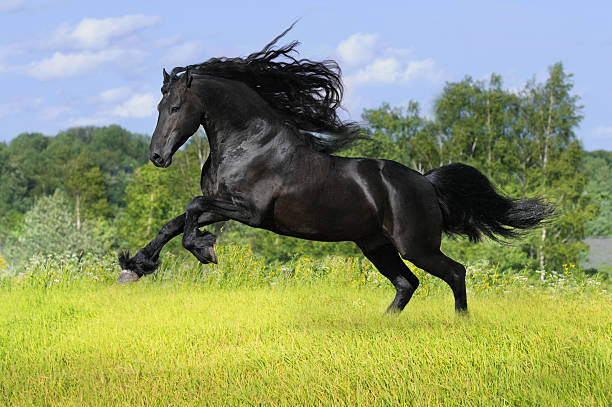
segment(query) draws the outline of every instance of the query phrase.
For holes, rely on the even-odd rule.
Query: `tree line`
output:
[[[443,247],[451,256],[468,261],[486,260],[508,270],[557,268],[563,263],[576,263],[586,248],[581,239],[588,235],[612,235],[612,176],[612,152],[601,151],[590,153],[584,151],[575,133],[582,118],[577,96],[572,93],[572,75],[565,72],[561,63],[550,67],[548,77],[542,84],[530,79],[522,89],[505,89],[500,75],[493,75],[486,81],[466,77],[460,81],[447,83],[435,102],[432,116],[423,115],[416,101],[400,108],[384,104],[378,108],[364,110],[363,118],[368,127],[368,136],[339,155],[392,159],[422,172],[453,162],[462,162],[476,167],[488,176],[501,193],[516,198],[540,196],[557,206],[557,215],[551,222],[510,245],[500,247],[487,241],[474,245],[462,240],[447,240]],[[126,248],[137,249],[151,239],[166,221],[183,212],[191,197],[199,194],[199,173],[209,151],[205,136],[200,130],[176,155],[170,168],[162,170],[147,162],[149,137],[132,133],[117,126],[73,128],[50,138],[37,133],[21,134],[8,144],[0,143],[0,246],[10,260],[24,259],[33,254],[66,249],[77,252],[87,250],[111,251]],[[324,256],[328,254],[357,255],[358,251],[351,243],[319,243],[284,237],[231,222],[209,226],[221,241],[247,243],[270,261],[284,261],[296,255]],[[168,249],[180,251],[180,244],[177,240]]]

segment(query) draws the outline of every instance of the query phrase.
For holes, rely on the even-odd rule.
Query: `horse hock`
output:
[[[212,263],[217,264],[218,260],[215,248],[216,236],[209,232],[202,232],[196,229],[195,234],[184,235],[183,246],[193,254],[201,263],[206,264]]]

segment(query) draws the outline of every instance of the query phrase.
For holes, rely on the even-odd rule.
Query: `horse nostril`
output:
[[[151,156],[151,161],[152,161],[156,164],[161,164],[162,159],[160,155],[156,153],[153,153]]]

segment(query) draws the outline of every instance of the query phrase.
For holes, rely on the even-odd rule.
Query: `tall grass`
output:
[[[259,287],[279,285],[301,285],[324,282],[333,285],[361,287],[392,287],[365,257],[347,257],[331,256],[321,259],[298,256],[288,263],[266,263],[264,259],[254,254],[248,246],[228,245],[217,248],[220,260],[220,265],[202,265],[191,256],[164,255],[160,268],[154,273],[140,280],[139,284],[154,284],[165,283],[195,285],[223,288],[240,287]],[[7,264],[2,268],[11,272],[8,277],[0,278],[0,286],[29,286],[45,288],[63,287],[86,283],[111,283],[118,277],[119,271],[115,256],[100,257],[92,254],[77,255],[70,252],[45,256],[35,256],[19,270],[12,270]],[[467,288],[475,293],[502,292],[516,289],[521,290],[546,289],[579,292],[594,290],[608,293],[610,283],[597,276],[588,276],[571,264],[565,264],[561,270],[530,272],[526,270],[515,272],[499,269],[495,266],[483,261],[467,265]],[[421,283],[416,295],[425,296],[447,291],[448,287],[440,280],[406,262],[408,266],[419,278]]]
[[[63,255],[34,259],[21,273],[0,282],[0,405],[114,406],[119,405],[201,405],[218,406],[257,405],[280,406],[429,405],[442,406],[609,405],[612,398],[612,303],[610,294],[599,281],[581,276],[570,264],[565,270],[532,278],[524,274],[506,275],[483,263],[469,267],[469,319],[454,316],[451,289],[424,275],[417,295],[398,318],[381,315],[393,296],[393,288],[362,259],[330,258],[318,261],[303,257],[286,264],[266,265],[246,249],[232,246],[219,248],[220,266],[200,266],[180,258],[167,257],[158,273],[126,287],[113,284],[118,272],[113,260]]]

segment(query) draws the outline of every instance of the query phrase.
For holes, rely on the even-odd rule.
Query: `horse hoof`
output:
[[[215,246],[210,246],[209,251],[210,262],[216,264],[218,264],[218,260],[215,248],[213,247]]]
[[[207,264],[212,263],[217,264],[218,262],[217,254],[213,245],[210,245],[202,247],[190,248],[188,250],[197,258],[199,262],[203,264]]]
[[[122,270],[119,276],[116,281],[117,283],[122,284],[130,283],[135,282],[141,277],[136,273],[132,271],[126,270]]]

